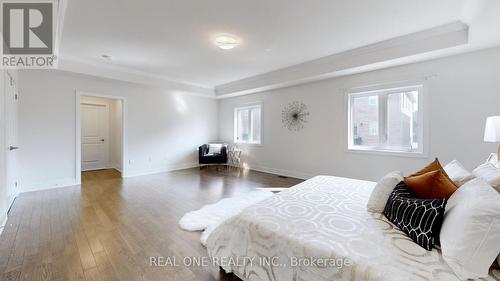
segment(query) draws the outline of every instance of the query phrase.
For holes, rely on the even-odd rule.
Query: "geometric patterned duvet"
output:
[[[208,237],[207,248],[209,256],[219,261],[222,268],[227,272],[233,272],[243,280],[256,281],[302,281],[361,280],[365,281],[386,280],[459,280],[443,260],[439,250],[426,251],[411,240],[381,214],[373,214],[366,211],[366,204],[375,183],[345,178],[326,176],[317,176],[249,207],[239,214],[218,226]],[[485,280],[498,280],[491,276]]]

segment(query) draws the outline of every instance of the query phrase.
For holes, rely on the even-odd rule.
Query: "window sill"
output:
[[[234,145],[238,146],[247,147],[260,147],[264,145],[261,143],[252,143],[238,142],[234,142]]]
[[[347,152],[351,153],[368,154],[374,155],[389,156],[397,157],[416,158],[428,158],[428,157],[427,153],[423,152],[413,152],[397,151],[370,149],[349,148],[348,147]]]

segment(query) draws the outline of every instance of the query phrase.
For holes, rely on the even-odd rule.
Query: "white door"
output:
[[[18,131],[17,133],[18,125],[18,92],[16,82],[10,75],[6,73],[5,80],[5,109],[6,116],[5,120],[6,140],[5,142],[6,146],[6,180],[8,199],[9,204],[17,192],[19,175],[18,164],[18,151],[19,147],[18,140]]]
[[[86,104],[81,104],[81,160],[82,171],[96,170],[108,168],[108,108],[106,105]]]

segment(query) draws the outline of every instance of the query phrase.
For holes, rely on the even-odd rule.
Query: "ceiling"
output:
[[[212,0],[208,1],[192,0],[68,0],[60,48],[60,56],[65,59],[94,64],[105,64],[117,69],[128,70],[176,81],[209,88],[309,61],[452,22],[459,21],[469,25],[469,44],[462,50],[482,48],[500,45],[500,0],[381,0],[377,1],[355,0],[310,0],[306,1],[292,0]],[[233,34],[242,40],[241,45],[231,50],[218,49],[212,42],[213,36],[222,33]],[[112,55],[113,61],[104,61],[102,54]]]

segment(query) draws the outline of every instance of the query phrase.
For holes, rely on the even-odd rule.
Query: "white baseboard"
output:
[[[77,183],[75,178],[68,178],[66,179],[62,179],[27,185],[22,187],[20,193],[52,189],[57,188],[79,185],[81,183]],[[139,171],[131,171],[124,177],[127,178],[156,174],[198,167],[200,165],[197,163],[184,163],[186,164],[173,165],[151,169]],[[303,179],[308,179],[313,177],[316,175],[294,171],[272,168],[261,166],[253,166],[249,168],[253,170],[272,174]]]
[[[72,186],[78,185],[78,184],[75,178],[68,178],[64,179],[52,180],[50,181],[32,184],[23,185],[20,193],[21,193],[44,190],[63,187]]]
[[[7,218],[7,212],[5,211],[6,212],[1,212],[4,213],[3,216],[2,221],[1,219],[0,230],[0,235],[2,234],[6,224],[8,216]]]
[[[315,176],[316,175],[311,174],[294,171],[279,169],[261,166],[251,166],[250,169],[252,170],[283,176],[297,178],[306,180],[311,178]]]
[[[82,183],[78,183],[75,178],[69,178],[65,179],[53,180],[50,181],[23,185],[20,193],[38,191],[51,189],[72,186],[80,185]],[[131,171],[125,178],[147,175],[155,174],[173,171],[191,168],[198,167],[198,163],[185,163],[187,164],[174,165],[156,168],[147,170],[139,171]],[[113,168],[118,170],[121,172],[120,168],[114,167]]]
[[[1,210],[0,223],[0,235],[1,235],[5,227],[6,223],[8,219],[8,212],[12,206],[12,205],[19,193],[16,193],[11,199],[7,206],[6,210]]]
[[[155,174],[169,172],[197,167],[200,165],[197,163],[184,163],[186,164],[172,165],[166,166],[164,167],[160,167],[152,169],[141,171],[129,171],[128,175],[125,177],[128,178],[132,177],[141,176]]]
[[[116,163],[111,163],[109,166],[110,169],[114,169],[120,172],[121,174],[122,172],[121,165]]]

